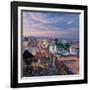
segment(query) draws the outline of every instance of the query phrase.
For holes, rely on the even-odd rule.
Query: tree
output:
[[[65,45],[65,49],[69,49],[70,46],[69,43],[66,43]]]
[[[68,50],[70,46],[69,43],[59,43],[55,45],[58,47],[56,48],[62,48],[67,50],[67,48]]]

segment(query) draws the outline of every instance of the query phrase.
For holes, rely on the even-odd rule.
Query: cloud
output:
[[[43,16],[40,14],[39,15],[37,14],[30,13],[32,19],[39,22],[46,24],[49,23],[48,19],[47,19]]]
[[[45,30],[38,32],[39,31],[29,32],[24,32],[23,34],[26,36],[42,36],[45,37],[43,36],[48,37],[57,36],[61,35],[61,36],[66,34],[66,32],[58,31],[50,31]]]
[[[68,21],[65,23],[70,24],[74,23],[74,20],[72,20]]]
[[[79,29],[75,28],[69,28],[68,31],[75,34],[79,34]]]
[[[79,21],[78,18],[79,17],[76,17],[72,16],[74,17],[69,18],[71,17],[67,18],[66,23],[67,24],[69,25]]]
[[[62,30],[47,30],[37,31],[39,30],[30,32],[28,31],[23,33],[24,36],[30,36],[43,37],[71,37],[69,36],[73,37],[71,36],[76,37],[74,36],[78,35],[78,30],[73,30],[71,29],[66,31]]]
[[[61,21],[61,22],[65,19],[61,16],[59,16],[57,17],[56,15],[52,16],[54,14],[51,15],[50,13],[46,13],[42,12],[44,13],[38,12],[25,12],[27,13],[23,13],[24,24],[26,20],[31,23],[31,22],[35,22],[44,24],[48,24],[57,23]]]
[[[79,33],[78,27],[77,29],[75,26],[72,28],[70,28],[71,24],[75,22],[77,22],[75,23],[79,22],[74,20],[74,15],[72,19],[71,19],[69,15],[69,17],[61,15],[61,14],[57,16],[56,13],[52,14],[53,13],[48,14],[50,13],[35,12],[26,12],[24,13],[23,14],[23,35],[26,36],[31,36],[44,37],[42,36],[49,37],[77,37]],[[65,27],[69,26],[68,27],[68,28]]]

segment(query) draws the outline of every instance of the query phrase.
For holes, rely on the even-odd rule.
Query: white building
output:
[[[53,53],[57,52],[57,50],[56,45],[51,44],[50,46],[49,44],[49,52]]]
[[[75,44],[77,45],[71,45],[71,47],[69,49],[71,55],[77,55],[79,51],[79,45]]]

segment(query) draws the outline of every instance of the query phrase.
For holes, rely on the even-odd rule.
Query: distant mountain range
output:
[[[55,37],[51,38],[52,37],[42,37],[30,36],[25,36],[22,38],[30,38],[43,39],[56,39]],[[79,39],[71,38],[57,38],[59,40],[72,40],[79,41]]]

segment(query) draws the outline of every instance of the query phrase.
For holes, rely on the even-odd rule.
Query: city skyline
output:
[[[73,13],[57,12],[35,12],[27,11],[23,11],[22,15],[23,17],[22,25],[23,27],[23,36],[28,36],[43,37],[58,38],[74,39],[80,40],[79,39],[79,14]]]

